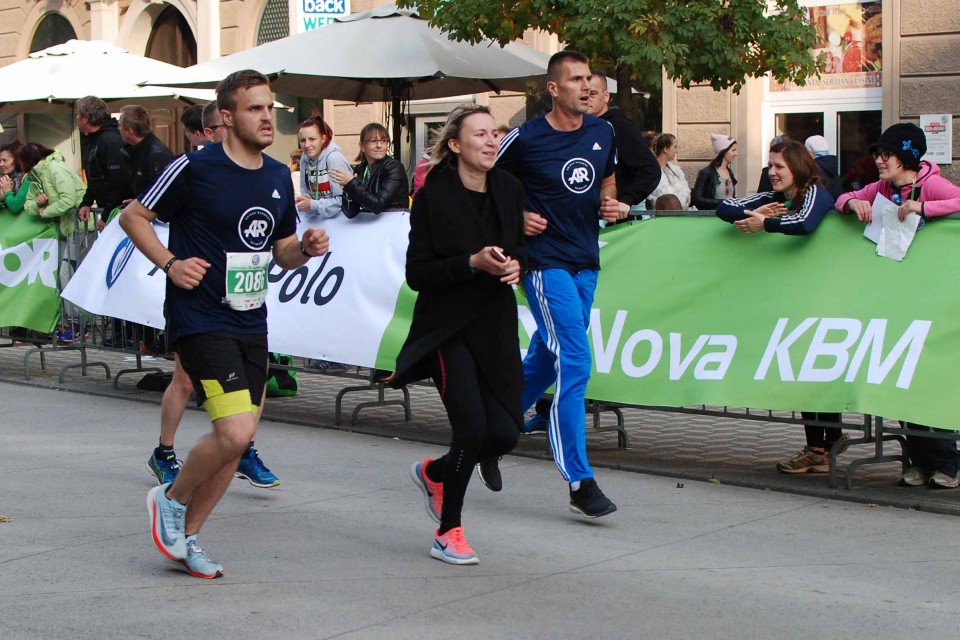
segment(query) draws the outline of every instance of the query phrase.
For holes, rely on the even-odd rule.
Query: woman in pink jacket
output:
[[[867,185],[862,189],[841,195],[835,203],[838,211],[856,214],[861,222],[868,223],[872,220],[872,203],[879,193],[899,205],[899,217],[903,221],[909,213],[913,212],[929,218],[960,212],[960,188],[941,176],[938,165],[921,160],[927,148],[924,132],[917,126],[910,123],[898,123],[888,128],[870,148],[879,171],[880,180]]]
[[[938,165],[920,160],[926,151],[925,135],[918,126],[908,123],[898,123],[888,128],[871,148],[881,179],[859,190],[841,195],[836,202],[836,208],[841,211],[856,214],[861,222],[867,223],[872,220],[872,203],[879,193],[899,205],[898,216],[903,221],[911,211],[925,217],[942,216],[960,211],[960,188],[940,176]],[[955,440],[907,436],[905,450],[910,464],[899,480],[901,486],[913,487],[928,485],[933,488],[955,488],[960,486],[957,475],[960,458]],[[928,431],[940,431],[928,426],[902,422],[907,429]]]

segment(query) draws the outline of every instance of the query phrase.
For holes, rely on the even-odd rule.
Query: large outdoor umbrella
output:
[[[356,102],[383,101],[392,103],[395,150],[399,148],[401,105],[412,99],[426,99],[502,90],[523,91],[545,83],[548,55],[520,44],[511,43],[504,47],[489,41],[473,44],[454,41],[419,17],[415,9],[399,9],[393,4],[385,4],[370,10],[341,18],[324,27],[284,38],[166,75],[150,76],[149,85],[213,87],[228,74],[243,69],[255,69],[268,76],[275,91],[302,97],[347,100]]]
[[[96,96],[115,106],[134,103],[149,107],[204,103],[214,98],[214,92],[207,89],[190,89],[140,85],[144,80],[161,75],[171,78],[184,70],[179,67],[134,54],[102,41],[71,40],[65,43],[30,54],[28,58],[0,68],[0,113],[21,112],[44,112],[69,110],[77,99],[90,95]]]

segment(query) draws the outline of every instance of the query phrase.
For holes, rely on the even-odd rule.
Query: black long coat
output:
[[[482,377],[497,398],[509,411],[519,426],[522,422],[521,400],[523,375],[519,352],[517,304],[512,287],[499,282],[499,278],[483,272],[472,273],[468,258],[486,245],[502,246],[506,255],[517,259],[525,267],[526,255],[523,228],[523,190],[520,182],[507,172],[494,168],[488,174],[487,190],[499,220],[500,238],[485,238],[476,207],[454,168],[435,167],[413,202],[406,268],[407,283],[418,295],[408,336],[400,352],[391,384],[398,386],[430,376],[427,358],[453,336],[462,336],[470,349]]]

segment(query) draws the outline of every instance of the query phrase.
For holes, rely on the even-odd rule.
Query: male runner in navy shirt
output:
[[[588,115],[591,71],[586,57],[575,51],[561,51],[550,57],[547,88],[555,102],[552,111],[525,123],[502,138],[497,166],[511,172],[523,182],[525,193],[525,233],[528,237],[528,271],[522,283],[537,326],[524,362],[525,384],[522,406],[527,410],[549,386],[556,384],[548,429],[556,466],[570,485],[570,511],[593,519],[616,511],[616,506],[599,490],[586,456],[584,397],[592,366],[586,333],[599,269],[599,218],[613,222],[626,216],[616,198],[614,131],[608,122]]]
[[[225,141],[175,159],[152,187],[124,210],[120,224],[140,251],[168,275],[165,308],[167,326],[183,366],[212,422],[213,430],[195,444],[175,481],[155,487],[147,496],[153,541],[162,554],[183,564],[191,575],[213,579],[223,574],[223,567],[209,558],[197,544],[196,535],[230,483],[242,453],[253,438],[262,405],[267,371],[267,330],[265,301],[270,254],[283,269],[297,269],[311,257],[327,253],[328,239],[322,230],[310,229],[298,241],[294,195],[287,167],[261,153],[273,140],[273,98],[267,78],[254,70],[232,73],[217,86],[217,100],[224,123],[231,130]],[[156,218],[170,222],[169,250],[159,241],[150,223]]]

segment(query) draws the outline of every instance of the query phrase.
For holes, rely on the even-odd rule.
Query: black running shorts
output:
[[[267,336],[214,332],[181,337],[177,342],[176,350],[183,368],[190,378],[198,397],[198,404],[204,407],[212,421],[226,417],[251,412],[256,416],[267,378],[268,359]]]

